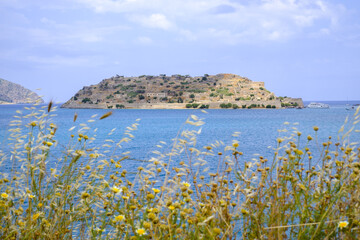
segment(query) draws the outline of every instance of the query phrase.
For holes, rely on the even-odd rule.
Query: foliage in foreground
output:
[[[172,144],[168,152],[154,151],[154,157],[142,166],[138,167],[135,175],[130,174],[131,169],[123,169],[129,159],[128,153],[122,151],[122,144],[131,140],[138,124],[128,127],[120,141],[108,140],[100,147],[94,144],[96,131],[89,126],[96,116],[89,120],[87,124],[79,124],[70,129],[69,143],[61,146],[56,137],[58,127],[50,120],[53,109],[50,104],[47,109],[27,108],[26,114],[19,111],[16,119],[11,123],[9,148],[1,153],[0,198],[0,239],[13,239],[166,239],[360,239],[359,195],[360,151],[358,143],[349,141],[351,135],[357,136],[358,109],[350,123],[346,123],[339,132],[341,136],[335,142],[330,138],[321,144],[316,142],[318,127],[314,127],[314,134],[301,141],[301,133],[294,129],[285,137],[278,137],[272,160],[261,157],[249,160],[243,158],[238,141],[234,141],[230,146],[226,146],[220,141],[201,148],[196,145],[198,129],[204,121],[192,115],[186,122],[190,128],[181,132]],[[157,146],[163,150],[166,143],[162,142]],[[310,149],[311,145],[318,154],[313,154]],[[106,114],[99,119],[104,119],[111,114]],[[80,128],[75,134],[76,127]]]

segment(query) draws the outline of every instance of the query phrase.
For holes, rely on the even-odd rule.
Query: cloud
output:
[[[292,39],[317,36],[318,37],[333,34],[347,11],[345,7],[339,4],[334,4],[327,0],[205,0],[152,0],[70,0],[50,2],[41,4],[40,0],[34,0],[32,7],[38,6],[48,9],[53,5],[59,8],[68,6],[74,20],[78,16],[79,11],[87,17],[83,22],[59,23],[59,19],[50,15],[39,19],[39,25],[29,27],[24,24],[20,27],[13,28],[17,35],[23,36],[30,41],[63,46],[69,46],[81,43],[88,44],[102,43],[116,39],[120,42],[127,38],[134,43],[140,43],[141,39],[133,40],[137,37],[126,33],[133,31],[145,31],[148,38],[155,38],[150,34],[159,34],[155,31],[168,31],[169,41],[191,41],[208,42],[222,44],[235,44],[247,42],[253,44],[266,41],[287,41]],[[4,36],[10,31],[8,26],[2,25],[6,30]],[[124,29],[129,31],[124,33]]]
[[[226,32],[228,36],[245,42],[245,39],[238,36],[247,36],[248,42],[265,41],[283,41],[300,36],[305,36],[307,32],[313,36],[314,31],[320,33],[324,28],[331,29],[344,12],[345,8],[340,5],[335,5],[325,0],[260,0],[246,1],[224,0],[207,0],[206,2],[199,0],[172,0],[171,2],[163,0],[150,1],[140,0],[77,0],[81,3],[99,13],[109,12],[120,13],[126,13],[130,20],[139,24],[143,27],[165,30],[173,30],[174,34],[179,35],[175,39],[181,38],[190,40],[206,38],[205,33],[209,33],[209,36],[215,36],[214,32]],[[323,24],[318,27],[318,22]],[[212,31],[207,31],[207,29],[212,29]]]
[[[142,26],[150,28],[156,28],[164,30],[169,30],[173,25],[167,18],[165,15],[156,13],[158,14],[152,14],[148,16],[136,15],[131,17],[132,20],[141,24]]]

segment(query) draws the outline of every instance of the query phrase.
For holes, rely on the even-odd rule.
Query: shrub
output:
[[[82,101],[82,103],[87,103],[92,104],[93,103],[90,98],[84,98]]]
[[[195,108],[196,108],[201,104],[196,103],[192,103],[192,107]]]

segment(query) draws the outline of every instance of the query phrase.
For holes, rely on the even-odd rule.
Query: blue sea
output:
[[[319,126],[318,137],[319,143],[326,141],[330,135],[335,141],[339,130],[348,116],[351,121],[356,109],[346,110],[346,106],[360,103],[360,101],[347,101],[323,102],[330,105],[330,109],[236,109],[208,109],[206,114],[200,110],[146,110],[124,109],[113,110],[113,114],[106,119],[98,120],[100,116],[110,110],[94,109],[61,109],[59,104],[52,121],[59,127],[56,133],[56,139],[59,143],[57,147],[58,151],[69,142],[71,132],[68,130],[73,126],[78,126],[72,132],[76,132],[80,128],[79,123],[86,123],[93,129],[97,128],[95,144],[102,145],[106,139],[112,139],[119,142],[127,128],[140,119],[138,130],[131,133],[136,137],[131,142],[123,144],[122,152],[130,151],[131,158],[142,160],[148,160],[153,155],[152,151],[157,150],[165,152],[170,150],[172,141],[183,129],[193,129],[193,126],[184,124],[190,115],[196,115],[206,123],[201,128],[201,133],[198,138],[197,145],[199,149],[221,140],[226,145],[231,145],[232,141],[239,141],[239,150],[244,153],[243,159],[251,159],[257,154],[269,158],[274,154],[272,147],[276,147],[276,139],[280,136],[288,136],[294,131],[301,131],[304,144],[308,135],[314,136],[313,126]],[[8,135],[9,124],[18,109],[22,111],[26,105],[0,105],[0,138],[3,150],[5,149]],[[158,148],[160,140],[166,142],[168,147]],[[356,141],[360,140],[359,135],[354,133],[351,140]],[[87,122],[97,113],[96,122]],[[74,125],[73,118],[76,112],[79,117]],[[140,162],[130,163],[130,167],[144,163]],[[287,132],[278,131],[287,128]],[[113,130],[112,136],[107,134]],[[214,151],[224,151],[219,148]],[[233,136],[236,131],[238,135]]]

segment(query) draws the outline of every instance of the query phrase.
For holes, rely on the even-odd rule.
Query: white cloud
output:
[[[84,22],[76,22],[67,25],[56,21],[47,16],[39,19],[40,25],[33,27],[16,28],[17,35],[22,35],[21,31],[28,35],[30,40],[42,42],[47,44],[70,45],[75,45],[79,43],[96,43],[114,39],[124,40],[124,30],[134,29],[140,32],[144,28],[171,32],[172,40],[183,41],[215,41],[220,44],[235,44],[243,42],[256,43],[264,41],[285,41],[299,37],[320,37],[333,32],[346,10],[342,5],[334,5],[328,0],[253,0],[249,1],[229,0],[109,0],[75,0],[75,4],[72,0],[59,1],[45,3],[43,7],[60,6],[69,8],[75,15],[77,10],[84,11],[84,7],[92,11]],[[114,26],[109,26],[109,22],[102,19],[113,18]],[[41,6],[39,0],[32,6]],[[146,32],[148,38],[152,38],[151,33]],[[140,38],[134,42],[141,43]]]
[[[132,20],[141,24],[142,26],[152,28],[156,28],[166,30],[168,30],[173,27],[173,24],[169,21],[165,15],[156,13],[158,14],[152,14],[148,16],[139,15],[135,15],[131,17]]]
[[[338,22],[339,16],[343,13],[344,7],[331,4],[328,0],[254,0],[244,4],[244,1],[224,0],[174,0],[170,1],[162,0],[156,0],[152,1],[144,0],[77,0],[81,3],[97,12],[105,12],[126,13],[130,20],[136,22],[144,27],[166,30],[173,30],[178,36],[176,39],[192,40],[197,39],[201,39],[207,31],[211,36],[215,36],[214,32],[226,32],[228,37],[232,37],[238,39],[243,39],[240,37],[246,35],[249,42],[268,40],[271,41],[283,41],[298,36],[303,36],[307,29],[320,33],[325,28],[329,29]],[[317,21],[321,21],[323,25],[317,28]],[[205,29],[214,29],[217,31],[208,31]],[[313,31],[308,33],[313,36]]]

